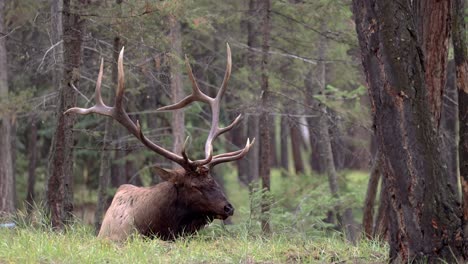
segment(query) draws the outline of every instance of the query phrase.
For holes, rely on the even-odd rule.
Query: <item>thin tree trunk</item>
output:
[[[279,165],[277,154],[276,134],[276,125],[275,116],[271,116],[270,119],[270,163],[271,167],[278,167]]]
[[[439,99],[429,97],[429,93],[435,98],[434,91],[426,89],[425,80],[425,64],[418,41],[414,16],[410,1],[377,0],[353,0],[353,10],[360,47],[374,112],[375,131],[380,150],[383,154],[382,170],[386,172],[386,190],[391,208],[389,217],[390,239],[390,261],[395,263],[410,262],[420,262],[433,263],[441,261],[465,263],[464,235],[462,231],[462,212],[457,198],[449,186],[449,176],[440,153],[441,145],[437,132],[438,124],[433,112]],[[437,31],[430,32],[435,35]]]
[[[378,151],[375,156],[370,175],[365,199],[364,203],[363,218],[363,225],[364,233],[368,239],[372,238],[373,231],[374,227],[374,207],[377,190],[381,172],[380,171],[380,167],[381,155]]]
[[[169,16],[170,30],[169,35],[171,46],[172,59],[171,64],[171,100],[175,103],[183,99],[184,96],[182,84],[182,79],[179,65],[179,61],[182,57],[182,50],[181,43],[182,39],[181,32],[181,26],[179,21],[172,15]],[[184,111],[180,109],[173,111],[171,124],[172,128],[173,140],[173,152],[176,153],[181,153],[181,152],[185,138],[184,139],[185,132],[184,119]],[[174,168],[180,167],[175,163],[172,164]]]
[[[26,201],[26,205],[28,216],[34,208],[35,190],[34,192],[36,179],[37,155],[38,150],[37,145],[37,139],[38,135],[37,130],[37,115],[33,114],[30,121],[31,127],[29,132],[28,145],[27,149],[28,149],[28,175],[27,186]]]
[[[338,200],[340,196],[339,193],[338,178],[332,149],[332,145],[330,133],[330,113],[326,106],[317,101],[315,105],[315,108],[319,109],[319,115],[317,124],[318,140],[318,148],[320,151],[320,161],[324,166],[328,178],[331,195]],[[355,244],[356,238],[355,226],[353,218],[352,210],[349,208],[344,209],[343,217],[340,212],[342,208],[339,201],[335,206],[334,211],[339,225],[345,233],[348,240]],[[317,78],[318,76],[318,94],[325,94],[326,76],[325,56],[327,43],[325,37],[320,38],[318,50],[319,61],[317,65],[318,71]],[[322,31],[326,31],[325,24],[322,24]]]
[[[300,129],[300,120],[296,117],[290,117],[290,135],[292,152],[293,162],[296,175],[297,174],[301,174],[305,172],[304,164],[303,161],[302,157],[301,148],[303,142],[302,135]]]
[[[12,132],[11,115],[7,112],[1,114],[0,119],[0,194],[0,216],[13,214],[15,210],[15,187],[14,172],[12,156],[12,146],[11,142],[12,136]],[[8,97],[9,90],[8,83],[8,68],[6,44],[6,38],[2,37],[0,40],[0,98],[4,99]],[[0,32],[7,32],[5,24],[5,1],[0,1]]]
[[[453,36],[454,56],[456,67],[456,84],[458,91],[458,103],[459,125],[459,134],[458,155],[460,175],[460,179],[462,187],[463,215],[465,242],[465,252],[468,252],[468,54],[466,36],[466,25],[464,19],[465,5],[466,1],[462,0],[454,0],[453,9],[453,27],[452,32]],[[468,253],[465,253],[465,256],[468,260]]]
[[[259,123],[260,137],[260,157],[259,174],[262,180],[262,190],[268,193],[270,192],[270,157],[271,145],[270,147],[271,139],[270,141],[271,118],[269,114],[269,87],[268,72],[269,54],[268,56],[269,48],[269,44],[271,28],[270,21],[271,12],[270,5],[270,0],[262,0],[262,10],[263,14],[262,29],[262,38],[263,36],[262,46],[261,81],[262,93],[261,104],[262,106]],[[265,233],[270,233],[271,229],[269,221],[270,200],[263,196],[261,210],[263,215],[262,220],[262,231]]]
[[[280,127],[280,156],[281,168],[286,172],[281,175],[285,176],[289,171],[289,161],[288,148],[289,128],[288,121],[286,116],[281,116]]]
[[[73,153],[72,149],[73,143],[73,126],[75,122],[75,115],[63,115],[64,111],[76,105],[76,94],[74,87],[79,88],[81,58],[82,54],[82,44],[85,27],[85,20],[80,17],[80,11],[84,6],[85,0],[73,1],[74,5],[71,0],[63,0],[63,7],[61,12],[63,23],[63,39],[64,55],[63,53],[64,65],[62,79],[62,84],[59,91],[58,107],[56,108],[57,122],[54,135],[49,158],[49,175],[47,189],[47,201],[51,214],[52,227],[62,229],[67,222],[72,218],[73,204],[73,193],[72,189],[73,179],[73,162],[72,157]],[[53,3],[52,12],[53,12],[60,12],[59,1]],[[54,21],[53,24],[53,30],[58,30]],[[77,6],[78,10],[72,9]]]
[[[259,24],[258,20],[259,18],[259,7],[258,0],[249,0],[249,4],[246,22],[247,26],[247,44],[249,48],[246,58],[249,71],[249,75],[248,77],[251,87],[256,87],[259,83],[257,70],[258,70],[259,59],[254,49],[258,49],[260,47],[259,38],[260,32],[258,32]],[[253,180],[259,179],[259,144],[254,144],[247,155],[248,164],[249,186]],[[250,138],[259,138],[259,118],[257,115],[257,109],[254,109],[253,113],[248,116],[247,127],[247,136]]]
[[[317,109],[312,109],[316,111],[310,111],[309,114],[311,116],[306,119],[308,124],[309,138],[311,153],[309,161],[312,170],[322,175],[325,171],[324,165],[322,164],[320,156],[321,151],[319,148],[319,142],[317,126],[320,118]],[[304,80],[305,94],[305,103],[307,106],[312,107],[316,105],[316,102],[314,102],[314,98],[315,92],[313,81],[313,72],[310,68]]]

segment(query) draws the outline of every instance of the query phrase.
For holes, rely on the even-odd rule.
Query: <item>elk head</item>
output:
[[[231,53],[229,45],[227,45],[227,64],[223,82],[216,96],[210,97],[201,91],[193,75],[191,67],[186,56],[186,66],[192,86],[192,93],[179,102],[156,110],[161,111],[180,109],[196,101],[208,104],[212,113],[211,127],[204,147],[205,157],[199,160],[191,160],[186,153],[186,140],[180,154],[169,151],[148,139],[143,133],[139,121],[132,122],[124,108],[123,99],[124,92],[123,47],[118,58],[118,80],[115,105],[111,107],[104,104],[101,95],[101,85],[103,74],[103,61],[102,59],[96,84],[95,97],[95,105],[89,108],[70,108],[65,113],[75,113],[85,115],[93,113],[108,116],[116,120],[148,148],[153,151],[180,165],[181,169],[171,170],[155,167],[155,171],[165,182],[148,189],[126,185],[119,188],[109,209],[104,219],[103,224],[107,221],[114,225],[110,219],[117,216],[131,218],[140,233],[145,234],[158,234],[164,238],[169,232],[178,234],[178,230],[196,230],[206,223],[206,219],[211,220],[215,218],[225,219],[233,214],[234,208],[227,200],[222,190],[210,174],[211,169],[218,164],[240,159],[246,155],[254,142],[248,139],[244,148],[236,151],[213,155],[213,142],[217,137],[233,128],[240,120],[240,115],[229,125],[223,128],[219,128],[220,101],[226,90],[231,71]],[[117,230],[125,227],[116,225],[111,228]],[[170,223],[163,223],[160,221],[173,221],[177,227]],[[127,201],[129,206],[123,206]],[[158,195],[158,199],[151,199]],[[166,220],[161,220],[166,215]]]

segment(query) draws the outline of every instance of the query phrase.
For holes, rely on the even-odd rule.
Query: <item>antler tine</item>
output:
[[[82,108],[74,107],[69,109],[64,112],[64,114],[73,113],[82,114],[80,115],[85,115],[93,113],[109,116],[112,116],[113,112],[113,108],[106,105],[105,104],[102,99],[101,92],[101,86],[103,74],[103,66],[104,62],[103,58],[101,58],[101,62],[97,80],[96,82],[95,95],[95,105],[89,108]]]
[[[210,104],[211,105],[214,100],[214,99],[210,97],[205,94],[200,90],[195,78],[193,75],[192,69],[191,67],[187,56],[185,56],[185,62],[188,74],[192,84],[192,94],[191,94],[180,101],[174,104],[158,108],[157,111],[173,110],[180,109],[186,106],[195,101],[198,101]]]
[[[218,164],[236,160],[243,158],[249,151],[252,146],[255,142],[255,137],[252,141],[251,143],[249,139],[248,138],[246,144],[244,148],[239,150],[227,153],[219,154],[221,155],[216,155],[209,164],[210,168]]]
[[[63,114],[74,113],[85,115],[92,113],[94,113],[111,117],[117,121],[122,125],[132,134],[136,137],[147,147],[153,151],[177,163],[186,168],[188,168],[188,164],[183,157],[165,149],[154,143],[144,136],[138,120],[137,119],[136,125],[129,117],[123,106],[124,84],[124,78],[123,59],[124,49],[123,47],[119,54],[118,63],[118,82],[114,107],[109,107],[104,104],[101,94],[101,85],[103,73],[103,60],[101,60],[101,64],[96,85],[95,98],[96,104],[89,108],[79,108],[75,107],[69,109]]]
[[[231,73],[232,65],[232,60],[231,51],[230,47],[228,43],[226,43],[227,51],[227,56],[226,69],[223,81],[221,87],[218,92],[216,98],[216,99],[220,100],[226,90],[228,81],[229,81]]]
[[[193,161],[189,160],[185,151],[185,144],[182,153],[183,159],[192,166],[199,166],[213,163],[217,159],[215,164],[243,157],[248,151],[251,145],[249,141],[244,149],[229,153],[213,156],[213,141],[220,135],[232,129],[240,121],[241,115],[237,116],[235,120],[231,124],[223,128],[219,128],[220,102],[227,88],[227,84],[231,75],[232,65],[232,58],[229,44],[226,44],[227,52],[227,56],[226,69],[223,81],[216,97],[212,98],[202,92],[193,74],[193,72],[187,56],[185,56],[185,62],[189,78],[192,85],[192,93],[180,101],[176,103],[156,109],[159,111],[180,109],[196,101],[203,102],[210,105],[212,116],[211,128],[205,144],[205,159]]]

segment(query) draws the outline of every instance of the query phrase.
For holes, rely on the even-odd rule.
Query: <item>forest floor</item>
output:
[[[269,219],[274,232],[269,235],[262,235],[260,226],[259,199],[262,193],[258,191],[249,196],[247,188],[239,184],[234,174],[225,174],[225,185],[229,199],[237,209],[230,225],[224,225],[219,219],[197,234],[171,242],[166,242],[156,239],[152,240],[135,237],[122,244],[117,244],[96,238],[94,231],[91,226],[85,224],[79,220],[62,232],[52,232],[44,215],[37,214],[32,221],[20,216],[16,222],[17,227],[13,229],[0,228],[0,264],[7,263],[387,263],[388,247],[384,242],[362,239],[355,245],[349,242],[331,225],[323,222],[324,216],[337,201],[344,206],[353,207],[356,221],[360,223],[362,202],[368,177],[366,172],[348,172],[341,175],[341,184],[342,196],[339,201],[330,197],[326,178],[302,176],[282,177],[280,171],[274,171],[272,177],[272,211]]]

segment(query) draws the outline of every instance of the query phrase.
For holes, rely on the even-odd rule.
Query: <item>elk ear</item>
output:
[[[162,180],[167,181],[174,181],[176,178],[178,174],[177,172],[172,170],[160,168],[160,167],[155,166],[151,168],[153,172],[154,173],[158,175]]]

